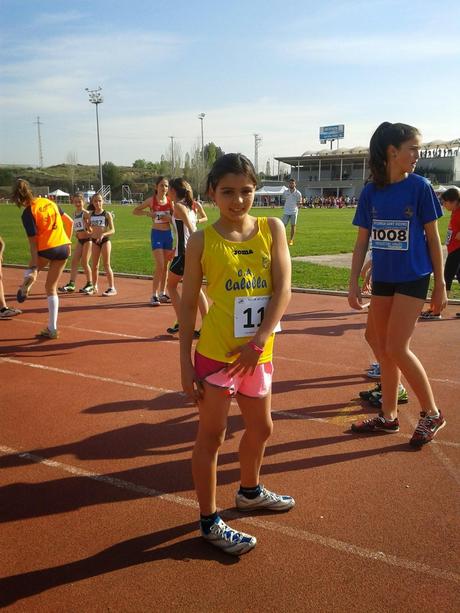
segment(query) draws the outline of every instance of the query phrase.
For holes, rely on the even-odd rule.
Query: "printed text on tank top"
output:
[[[92,238],[97,239],[102,235],[104,231],[108,226],[108,220],[107,213],[104,209],[98,213],[96,211],[92,211],[90,220],[93,231]]]
[[[77,238],[87,238],[87,234],[84,217],[86,212],[82,210],[74,213],[74,222],[73,229],[75,234]]]
[[[171,208],[171,204],[168,198],[161,202],[157,200],[157,198],[153,195],[150,208],[153,215],[152,219],[154,228],[162,230],[168,230],[170,225],[170,219],[172,211]]]

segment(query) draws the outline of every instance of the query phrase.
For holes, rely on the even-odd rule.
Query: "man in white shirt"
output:
[[[285,227],[290,223],[291,226],[290,231],[290,236],[289,245],[294,245],[294,237],[296,228],[296,224],[299,206],[302,200],[301,192],[296,189],[296,183],[294,179],[290,179],[288,185],[288,189],[285,193],[285,202],[282,220]]]

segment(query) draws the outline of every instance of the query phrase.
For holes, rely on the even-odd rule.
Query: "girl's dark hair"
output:
[[[247,157],[240,153],[229,153],[218,158],[213,165],[207,177],[206,192],[208,193],[210,189],[215,190],[220,180],[227,174],[244,175],[257,187],[257,176],[253,164]]]
[[[456,187],[452,187],[447,189],[440,195],[441,200],[445,202],[446,201],[454,201],[458,203],[460,202],[460,189]]]
[[[79,191],[77,191],[72,195],[72,199],[75,198],[80,198],[84,200],[85,200],[83,192]]]
[[[158,186],[163,179],[169,180],[168,179],[168,178],[164,176],[159,176],[155,181],[155,186],[154,193],[155,197],[157,194],[157,190]]]
[[[167,177],[163,176],[159,176],[155,181],[155,185],[158,186],[160,182],[164,179],[167,179]]]
[[[421,136],[419,130],[412,126],[401,123],[382,122],[375,131],[370,140],[369,153],[369,163],[371,174],[371,180],[379,187],[383,187],[388,184],[387,169],[387,150],[390,145],[398,148],[405,142],[417,136]]]
[[[176,193],[179,199],[184,200],[186,205],[191,209],[193,206],[193,191],[191,185],[183,178],[174,178],[169,181],[169,185]]]
[[[28,182],[22,179],[17,179],[13,188],[12,197],[12,201],[15,202],[18,207],[23,206],[28,206],[32,201],[34,197]]]
[[[104,205],[104,199],[102,195],[100,192],[96,192],[91,196],[89,204],[87,210],[91,212],[93,212],[95,211],[95,207],[94,202],[95,197],[101,195],[102,197],[103,203]]]

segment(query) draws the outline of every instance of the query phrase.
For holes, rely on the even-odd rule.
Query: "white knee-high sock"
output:
[[[59,299],[58,295],[52,295],[47,297],[49,314],[48,326],[49,330],[54,331],[57,329],[57,324],[59,305]]]

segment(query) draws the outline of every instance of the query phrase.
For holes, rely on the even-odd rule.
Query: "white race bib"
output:
[[[254,336],[261,324],[265,314],[265,310],[270,299],[270,296],[256,296],[254,297],[236,297],[234,308],[234,336],[237,338]],[[282,331],[279,321],[273,332]]]
[[[84,226],[84,222],[82,217],[80,217],[74,219],[74,223],[73,228],[75,233],[76,232],[83,231],[85,229]]]
[[[156,211],[155,214],[154,222],[157,223],[166,223],[164,222],[168,221],[163,218],[167,215],[167,212],[161,211]]]
[[[92,216],[91,219],[91,224],[92,226],[105,228],[106,221],[104,216]]]
[[[373,221],[371,233],[371,245],[373,249],[408,251],[409,246],[409,220],[378,220],[374,219]]]

